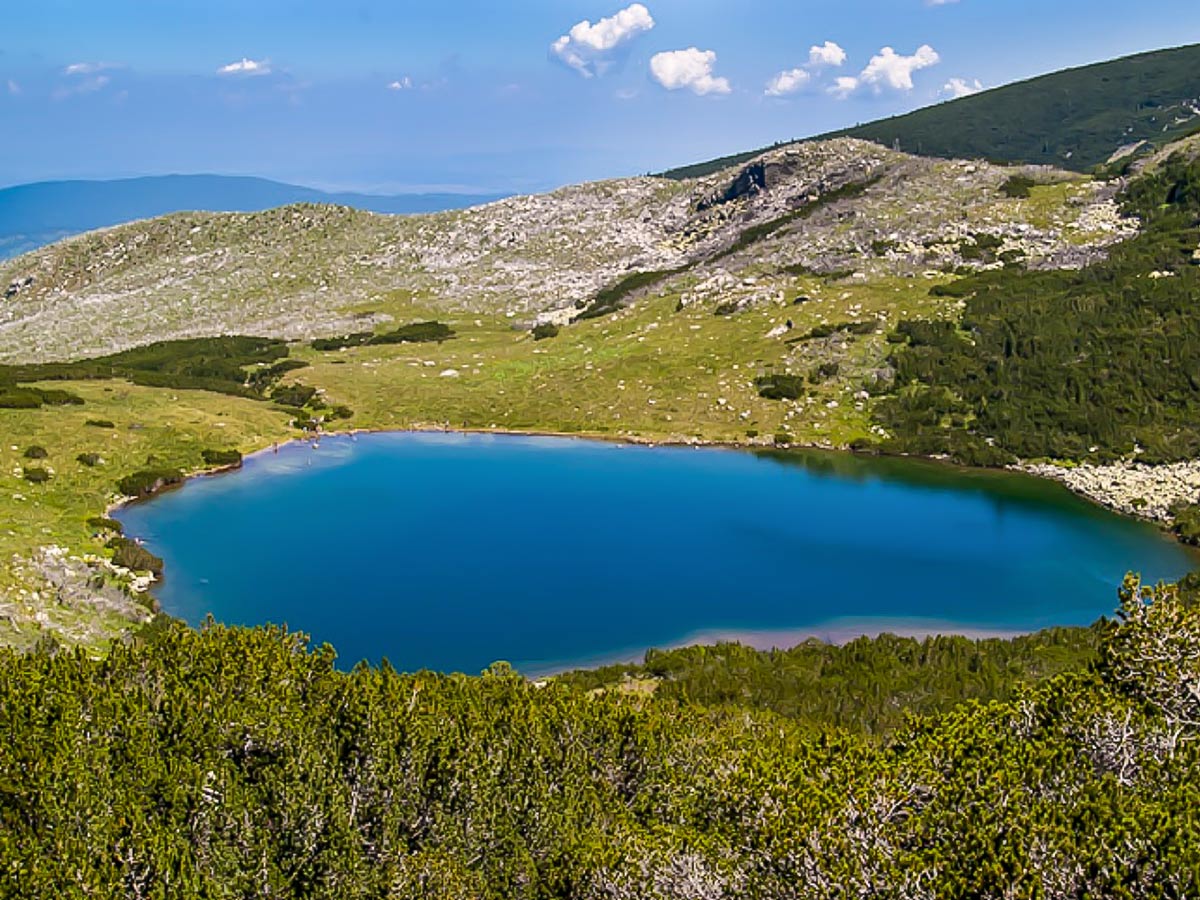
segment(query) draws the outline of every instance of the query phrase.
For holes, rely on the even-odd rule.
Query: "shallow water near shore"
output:
[[[338,649],[340,666],[386,658],[397,668],[476,671],[501,658],[530,674],[603,661],[637,658],[647,648],[696,639],[740,639],[758,646],[789,646],[809,635],[837,639],[887,630],[903,632],[1015,633],[1048,626],[1087,624],[1113,610],[1121,577],[1131,569],[1149,579],[1176,578],[1195,566],[1196,558],[1150,525],[1121,518],[1079,499],[1057,484],[1011,473],[964,470],[918,460],[874,459],[822,452],[758,453],[716,449],[642,447],[559,438],[427,433],[383,433],[324,438],[316,450],[301,442],[250,457],[241,471],[191,480],[180,489],[117,512],[128,531],[165,559],[167,576],[156,592],[166,611],[197,625],[209,614],[228,624],[284,623]]]

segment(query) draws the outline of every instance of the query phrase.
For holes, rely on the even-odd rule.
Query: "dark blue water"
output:
[[[1054,484],[1016,475],[955,469],[926,462],[805,453],[764,456],[736,451],[633,447],[562,439],[422,434],[378,434],[324,440],[316,451],[302,443],[250,458],[241,472],[202,479],[118,514],[128,530],[166,560],[168,576],[157,592],[166,611],[197,624],[209,613],[226,624],[285,623],[337,648],[342,664],[387,658],[398,668],[477,671],[496,659],[507,659],[525,671],[638,655],[638,651],[700,637],[744,637],[759,643],[791,644],[803,636],[893,630],[1022,631],[1057,624],[1086,624],[1113,610],[1120,578],[1131,568],[1152,579],[1178,577],[1195,559],[1155,529],[1099,510]]]

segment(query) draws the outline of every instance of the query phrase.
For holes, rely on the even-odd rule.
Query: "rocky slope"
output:
[[[389,319],[388,303],[400,297],[436,310],[502,312],[523,322],[539,317],[567,321],[605,288],[636,272],[671,272],[690,302],[743,306],[778,296],[796,271],[839,272],[866,279],[993,265],[1002,254],[1041,267],[1080,267],[1137,226],[1117,215],[1112,187],[1047,167],[1004,168],[984,163],[917,158],[852,138],[779,147],[742,166],[689,181],[637,178],[573,186],[545,195],[513,198],[464,211],[409,217],[378,215],[338,207],[301,205],[248,214],[179,214],[75,237],[0,266],[0,362],[60,360],[107,353],[156,340],[237,332],[296,338],[364,329]],[[1029,198],[1009,197],[1003,188],[1015,174],[1040,183]]]

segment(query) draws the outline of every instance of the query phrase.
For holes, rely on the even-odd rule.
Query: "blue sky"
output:
[[[1138,51],[1200,41],[1200,5],[1193,0],[1089,0],[641,0],[522,0],[518,4],[483,0],[318,2],[303,0],[4,0],[0,44],[0,185],[64,177],[97,178],[175,172],[250,174],[330,188],[392,192],[429,189],[492,191],[542,190],[573,181],[641,173],[907,111],[960,92]]]

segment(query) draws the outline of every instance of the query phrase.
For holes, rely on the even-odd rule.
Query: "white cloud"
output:
[[[15,96],[19,95],[23,92],[18,82],[12,79],[8,79],[6,85],[7,91],[10,95]]]
[[[945,96],[955,99],[971,95],[981,91],[985,88],[979,79],[968,81],[962,78],[952,77],[943,87],[940,93]]]
[[[391,82],[386,87],[392,91],[401,91],[413,89],[414,85],[412,78],[406,75],[399,79]]]
[[[65,86],[57,88],[51,95],[54,100],[62,100],[75,95],[85,95],[102,90],[110,84],[111,80],[108,75],[93,75],[73,80]]]
[[[810,48],[808,65],[812,68],[831,67],[837,67],[846,63],[847,55],[844,49],[836,43],[831,41],[825,41],[823,45],[815,45]]]
[[[764,92],[767,96],[778,97],[786,96],[795,93],[807,85],[811,79],[810,73],[802,68],[796,68],[779,72],[768,81]]]
[[[848,57],[845,50],[835,42],[826,40],[823,44],[810,46],[808,62],[805,66],[780,71],[768,81],[764,92],[765,96],[780,97],[795,93],[810,83],[814,72],[827,67],[837,67],[843,65]]]
[[[241,60],[233,62],[219,68],[216,74],[227,75],[263,75],[270,74],[271,70],[269,61],[265,60],[259,61],[243,57]]]
[[[651,30],[656,23],[645,5],[634,3],[609,17],[603,18],[594,24],[585,19],[574,25],[567,34],[560,36],[551,46],[551,53],[562,62],[589,78],[603,73],[611,64],[611,52],[639,34]]]
[[[959,0],[925,0],[927,6],[938,6],[947,5],[959,2]]]
[[[714,77],[712,71],[718,55],[712,50],[702,51],[694,47],[687,49],[657,53],[650,61],[650,71],[657,82],[668,90],[688,89],[699,95],[731,93],[731,87],[725,77]]]
[[[70,76],[91,75],[117,67],[109,63],[99,62],[81,62],[67,65],[63,71],[63,75]]]
[[[871,89],[876,93],[882,93],[885,89],[897,91],[910,91],[914,87],[912,77],[914,72],[937,64],[941,60],[939,55],[930,45],[922,45],[910,56],[898,54],[890,47],[883,47],[878,54],[872,57],[867,66],[858,77],[860,85]]]
[[[845,99],[857,91],[860,83],[858,77],[848,76],[842,76],[837,78],[832,86],[828,88],[828,92],[839,99]]]

